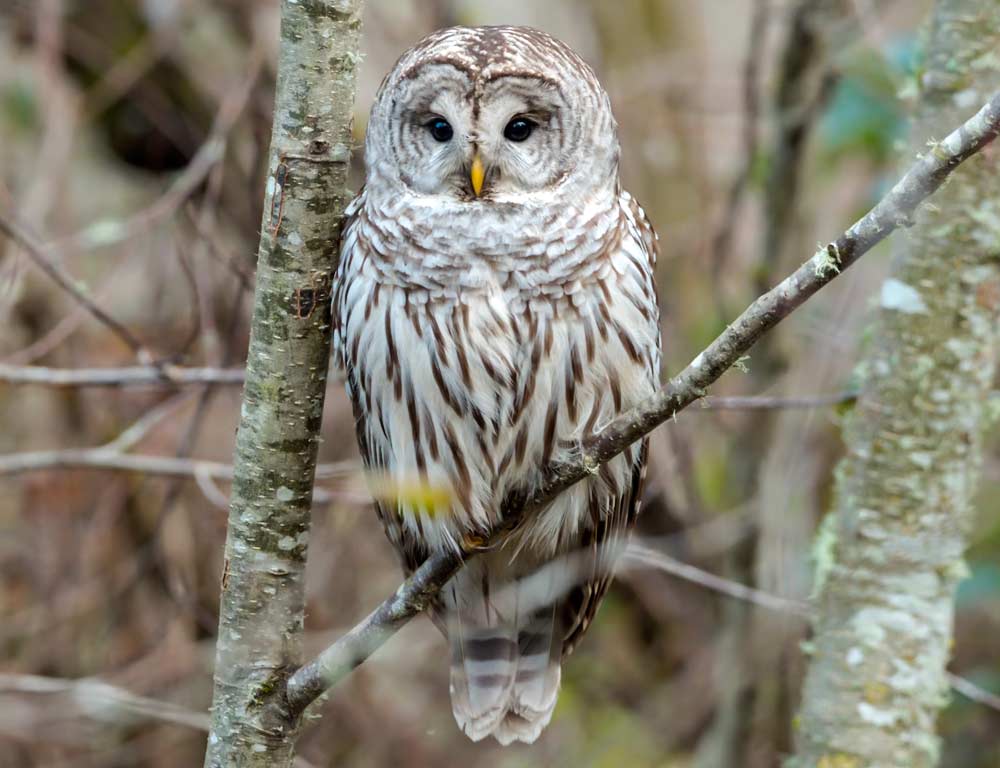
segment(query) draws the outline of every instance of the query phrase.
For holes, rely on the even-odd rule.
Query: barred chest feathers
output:
[[[386,521],[391,536],[419,539],[430,550],[457,546],[464,532],[481,531],[498,520],[500,500],[515,486],[530,487],[546,463],[655,390],[659,365],[659,336],[651,256],[642,240],[642,211],[625,192],[602,210],[561,211],[556,219],[540,223],[534,212],[518,212],[526,232],[557,232],[560,239],[527,238],[515,243],[487,231],[469,243],[462,210],[418,225],[421,210],[398,211],[399,202],[373,206],[363,194],[353,206],[337,280],[335,344],[343,362],[363,444],[376,458],[375,486],[383,492],[398,491],[397,521]],[[596,478],[563,494],[520,537],[541,554],[551,555],[575,542],[590,513],[587,498],[596,488],[613,497],[629,484],[635,449],[609,463]],[[439,508],[441,498],[451,499],[448,510]]]

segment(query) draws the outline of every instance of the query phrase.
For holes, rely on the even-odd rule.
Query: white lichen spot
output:
[[[284,551],[289,551],[295,548],[298,543],[295,537],[285,536],[278,541],[278,548]]]
[[[892,727],[900,718],[900,714],[896,712],[879,708],[872,705],[866,702],[860,702],[857,707],[858,713],[862,720],[878,727]]]
[[[288,236],[288,242],[293,246],[297,247],[302,246],[304,242],[300,234],[296,231],[292,231]]]
[[[886,680],[890,686],[901,693],[911,693],[925,687],[927,675],[925,671],[898,659],[893,659],[894,673]]]
[[[880,303],[882,308],[902,312],[906,314],[926,314],[928,309],[920,293],[913,287],[895,278],[889,278],[882,284]]]
[[[861,611],[854,618],[851,623],[852,625],[851,629],[862,644],[871,648],[878,648],[884,641],[886,637],[886,631],[879,623],[872,621],[865,615],[866,611]]]
[[[276,491],[275,496],[278,501],[285,502],[291,501],[295,495],[291,489],[285,486],[280,486]]]
[[[262,744],[257,743],[253,744],[251,748],[253,752],[258,753],[262,753],[266,751],[267,747]],[[290,0],[290,2],[295,2],[295,0]]]
[[[864,652],[859,646],[854,646],[847,651],[846,658],[846,662],[849,667],[853,668],[859,666],[864,660]]]
[[[814,267],[814,274],[818,277],[822,278],[827,276],[839,274],[841,266],[841,259],[838,248],[833,242],[825,245],[818,244],[817,250],[811,260]]]
[[[944,347],[959,360],[975,358],[978,350],[978,346],[974,341],[952,338],[944,343]]]

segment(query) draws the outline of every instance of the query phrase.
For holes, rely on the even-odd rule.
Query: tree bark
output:
[[[860,367],[864,382],[858,404],[845,429],[847,453],[838,470],[833,516],[822,528],[816,544],[818,601],[813,654],[804,687],[795,755],[788,768],[930,767],[938,764],[939,744],[934,721],[948,694],[946,671],[951,641],[954,591],[965,570],[963,555],[971,522],[970,502],[979,470],[986,404],[1000,346],[1000,196],[997,185],[1000,159],[995,149],[970,159],[920,213],[909,237],[897,239],[890,275],[883,285],[873,341]],[[913,136],[940,136],[950,124],[966,116],[1000,79],[1000,4],[994,0],[938,0],[931,18],[926,62]],[[936,153],[936,144],[916,147],[917,152]]]
[[[281,39],[268,180],[259,250],[251,336],[234,464],[234,477],[223,575],[211,726],[205,760],[205,766],[290,766],[300,718],[275,705],[292,671],[301,664],[304,603],[304,576],[314,476],[330,349],[330,291],[344,209],[349,198],[346,186],[352,136],[351,128],[360,32],[360,0],[282,0]]]

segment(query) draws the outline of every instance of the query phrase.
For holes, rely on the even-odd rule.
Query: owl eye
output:
[[[527,118],[522,117],[518,117],[511,120],[504,129],[504,136],[509,140],[515,142],[523,142],[530,136],[537,124]]]
[[[453,136],[453,128],[447,121],[442,118],[436,118],[427,123],[427,127],[435,141],[442,143],[450,141]]]

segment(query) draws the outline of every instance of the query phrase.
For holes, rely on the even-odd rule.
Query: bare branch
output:
[[[58,249],[69,247],[104,247],[123,242],[147,230],[156,223],[173,215],[200,186],[225,156],[229,136],[237,120],[248,102],[262,65],[259,41],[255,41],[250,53],[246,74],[238,85],[227,92],[219,107],[209,134],[187,166],[175,177],[167,190],[149,206],[123,221],[109,220],[100,221],[66,237],[60,238],[50,245]]]
[[[165,364],[159,367],[150,365],[114,368],[63,369],[35,366],[20,366],[0,363],[0,382],[15,385],[29,384],[56,387],[112,387],[169,385],[242,385],[245,371],[241,368],[191,368]]]
[[[0,674],[0,693],[24,694],[31,696],[45,695],[49,696],[68,695],[79,715],[101,722],[128,723],[144,720],[185,727],[204,732],[209,731],[210,719],[208,714],[169,702],[138,695],[120,687],[95,678],[69,679],[23,674]],[[311,768],[311,764],[298,756],[293,763],[298,768]]]
[[[34,234],[25,225],[6,215],[0,215],[0,231],[24,250],[35,264],[92,316],[109,329],[131,349],[141,359],[150,357],[142,342],[128,329],[99,306],[81,284],[70,276],[52,257]]]
[[[699,410],[781,410],[810,409],[850,404],[857,400],[857,392],[841,392],[829,394],[778,397],[760,396],[706,396],[702,401]]]
[[[1000,711],[1000,696],[982,688],[967,679],[951,673],[946,673],[946,677],[951,688],[955,691],[971,701],[981,704],[997,711]]]
[[[0,476],[52,469],[79,469],[86,468],[132,472],[186,478],[208,477],[212,479],[231,480],[233,476],[233,465],[214,461],[150,455],[126,454],[117,449],[99,447],[79,449],[62,449],[9,454],[0,456]],[[359,470],[360,466],[353,462],[316,465],[316,478],[338,478]]]
[[[605,462],[692,403],[706,396],[708,388],[744,356],[758,339],[899,227],[908,225],[919,205],[963,162],[994,140],[1000,132],[1000,91],[978,113],[919,158],[892,190],[867,214],[833,242],[820,249],[784,281],[760,297],[682,371],[652,397],[617,419],[581,446],[572,460],[549,465],[539,488],[504,499],[504,518],[498,528],[463,542],[463,551],[434,554],[389,598],[353,630],[291,676],[282,702],[293,716],[302,712],[304,708],[361,662],[412,617],[423,610],[434,595],[459,569],[465,559],[484,549],[497,546],[510,531],[563,490],[594,473]]]
[[[425,563],[395,594],[359,624],[326,649],[300,673],[314,665],[329,674],[344,677],[384,643],[412,617],[411,607],[419,604],[421,612],[428,606],[436,593],[447,581],[431,571]],[[663,572],[731,598],[751,603],[779,613],[808,618],[811,614],[809,605],[804,602],[779,596],[735,582],[676,559],[650,546],[634,541],[625,548],[622,566],[630,570],[652,569]],[[551,581],[554,569],[568,587],[592,574],[592,563],[588,557],[586,570],[579,568],[581,564],[572,553],[546,566],[541,579]],[[1000,697],[957,675],[949,675],[955,691],[980,704],[1000,711]],[[313,690],[305,687],[295,690],[297,696],[306,698]],[[321,684],[318,675],[310,673],[307,678]],[[290,698],[293,708],[298,702]]]
[[[215,479],[232,480],[232,465],[212,461],[185,459],[161,456],[125,454],[117,450],[102,448],[86,448],[82,449],[64,449],[19,453],[0,456],[0,475],[10,475],[42,470],[88,468],[142,473],[178,477],[196,477],[201,475]]]
[[[804,602],[778,596],[726,579],[683,562],[652,548],[637,542],[632,542],[627,549],[624,558],[624,566],[649,568],[665,572],[724,595],[782,613],[806,617],[809,616],[809,606]]]
[[[34,385],[54,387],[123,387],[199,385],[243,385],[246,372],[241,368],[188,367],[165,365],[161,368],[150,366],[137,366],[113,368],[65,369],[34,366],[19,366],[0,363],[0,383],[15,385]],[[838,393],[782,397],[760,396],[714,396],[704,398],[700,410],[775,410],[819,408],[852,403],[856,398],[856,393],[846,391]]]
[[[140,696],[117,686],[92,678],[74,680],[23,674],[0,674],[0,692],[14,692],[28,694],[70,694],[81,714],[96,720],[125,722],[139,719],[158,721],[205,731],[210,727],[208,715],[172,703]]]

